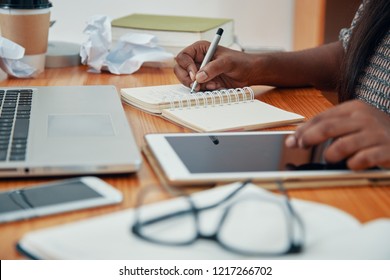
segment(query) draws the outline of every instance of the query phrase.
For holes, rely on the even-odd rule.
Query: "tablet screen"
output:
[[[177,136],[165,136],[167,141],[191,174],[204,173],[248,172],[268,172],[272,171],[309,170],[347,169],[344,163],[328,165],[322,159],[323,145],[308,149],[289,148],[285,147],[284,142],[288,134],[261,134],[219,135],[217,136],[201,135],[187,136],[183,137]]]

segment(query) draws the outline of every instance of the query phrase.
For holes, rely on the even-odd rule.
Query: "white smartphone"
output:
[[[62,180],[30,187],[16,189],[8,191],[0,192],[0,223],[43,216],[63,212],[105,205],[118,203],[122,201],[122,194],[113,187],[97,177],[80,177],[77,178]]]

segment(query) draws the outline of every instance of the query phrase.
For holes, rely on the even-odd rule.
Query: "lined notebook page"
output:
[[[239,93],[233,94],[232,92],[226,94],[229,90],[224,91],[224,90],[209,92],[190,93],[190,89],[180,84],[175,84],[173,85],[168,85],[132,88],[127,88],[121,89],[121,95],[124,101],[132,105],[153,113],[161,113],[161,110],[165,108],[178,107],[186,107],[186,106],[206,103],[211,105],[213,103],[226,103],[230,99],[234,101],[237,97],[240,100],[249,99],[253,99],[252,93],[248,90],[240,89]]]
[[[261,129],[263,128],[279,126],[298,122],[304,120],[303,116],[283,110],[265,103],[257,100],[251,101],[203,107],[203,106],[179,109],[167,109],[163,110],[162,115],[171,120],[177,123],[190,128],[196,131],[204,132],[228,131]]]
[[[180,84],[170,85],[156,86],[133,88],[127,88],[121,89],[121,96],[124,101],[132,105],[149,112],[156,113],[161,113],[162,109],[170,107],[172,99],[170,97],[176,96],[186,100],[190,94],[188,88]]]
[[[143,87],[135,88],[123,89],[123,95],[128,98],[134,98],[141,101],[146,102],[144,103],[159,104],[164,103],[169,104],[169,96],[176,96],[180,97],[184,99],[191,96],[188,88],[180,84],[175,85],[167,85],[159,86]]]

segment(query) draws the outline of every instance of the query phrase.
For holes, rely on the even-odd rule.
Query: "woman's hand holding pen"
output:
[[[295,134],[286,139],[286,145],[289,147],[299,147],[303,148],[313,146],[330,139],[335,139],[324,153],[325,159],[329,162],[333,163],[346,159],[348,168],[355,170],[360,170],[377,166],[385,168],[390,168],[390,117],[386,114],[368,104],[358,100],[343,103],[328,110],[318,115],[306,123],[302,125],[296,130]]]
[[[191,86],[196,79],[199,84],[197,89],[206,90],[212,90],[222,88],[234,88],[246,86],[254,84],[251,78],[257,71],[253,71],[253,64],[256,56],[247,54],[220,46],[217,48],[211,61],[204,66],[200,72],[199,68],[210,45],[209,41],[199,41],[189,46],[179,53],[176,58],[176,64],[174,68],[175,73],[180,82],[187,86]]]

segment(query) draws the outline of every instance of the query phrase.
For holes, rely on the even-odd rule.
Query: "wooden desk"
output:
[[[0,225],[0,259],[18,259],[22,258],[15,249],[15,245],[20,238],[29,231],[65,223],[128,208],[134,206],[137,193],[140,188],[148,186],[160,186],[159,182],[154,174],[145,158],[141,170],[135,174],[129,174],[117,176],[100,176],[105,180],[123,192],[124,202],[118,205],[79,211],[73,213],[61,214],[25,221],[15,222]],[[171,69],[144,68],[132,75],[118,76],[106,73],[102,74],[89,74],[84,66],[79,67],[47,70],[36,79],[7,79],[3,77],[0,81],[0,87],[11,86],[40,86],[113,84],[119,89],[125,87],[136,87],[152,85],[171,84],[178,82]],[[290,191],[291,196],[329,204],[348,212],[363,222],[382,217],[390,217],[390,188],[382,186],[378,187],[362,186],[364,187],[339,187],[316,189],[302,189]],[[309,118],[322,111],[332,106],[322,95],[319,91],[311,89],[284,89],[282,90],[274,90],[261,96],[261,100],[268,102],[279,107],[297,112]],[[189,130],[181,128],[158,117],[152,116],[124,104],[125,112],[135,134],[137,143],[140,147],[144,142],[143,137],[144,133],[161,132],[184,132]],[[27,186],[50,181],[58,178],[37,178],[33,179],[0,179],[0,187],[2,191],[16,187]],[[292,127],[285,127],[277,130],[294,128]]]

